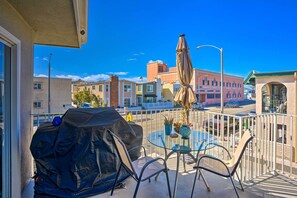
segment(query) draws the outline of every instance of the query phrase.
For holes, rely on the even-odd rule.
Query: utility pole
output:
[[[50,72],[51,64],[50,66],[51,62],[52,53],[51,52],[49,56],[48,67],[48,114],[51,114],[49,113],[51,112],[50,109],[51,102],[50,91]],[[49,116],[50,119],[50,115],[47,115]]]

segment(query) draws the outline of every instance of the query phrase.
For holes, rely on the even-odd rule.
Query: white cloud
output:
[[[48,57],[43,57],[42,60],[45,61],[49,61]]]
[[[148,64],[149,63],[158,62],[158,63],[162,64],[165,63],[161,60],[159,60],[153,61],[153,60],[149,60]]]
[[[132,77],[126,78],[122,78],[129,81],[138,82],[147,82],[147,78],[145,77],[143,77],[141,81],[140,76],[137,77]]]
[[[72,81],[76,81],[83,78],[79,77],[81,76],[73,75],[56,75],[57,78],[66,78],[74,80]]]
[[[105,80],[109,79],[109,75],[105,74],[95,74],[97,75],[93,75],[87,76],[82,78],[82,80],[92,82],[92,81]]]
[[[136,61],[138,59],[134,58],[131,58],[127,59],[127,61]]]
[[[56,75],[57,78],[69,78],[73,80],[74,81],[78,80],[80,79],[84,81],[93,82],[101,80],[105,80],[109,79],[109,75],[105,74],[94,74],[96,75],[91,75],[83,77],[82,77],[75,75]]]
[[[34,74],[34,77],[48,77],[48,75],[42,74]]]
[[[133,56],[145,55],[144,54],[146,53],[140,52],[138,53],[134,53]]]
[[[119,75],[119,76],[123,75],[127,75],[129,73],[127,72],[108,72],[108,74],[115,75]]]

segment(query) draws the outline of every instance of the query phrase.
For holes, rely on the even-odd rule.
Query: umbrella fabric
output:
[[[178,43],[176,49],[176,65],[178,72],[178,79],[181,85],[181,86],[174,99],[177,103],[178,102],[187,112],[197,100],[193,90],[190,85],[193,74],[193,69],[191,60],[187,43],[185,39],[185,35],[183,34],[184,35],[180,35]]]

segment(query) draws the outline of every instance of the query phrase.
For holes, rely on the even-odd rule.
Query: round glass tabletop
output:
[[[170,137],[169,135],[165,135],[165,133],[162,129],[161,131],[156,131],[151,133],[147,138],[150,143],[158,147],[165,148],[171,150],[180,150],[186,152],[205,150],[205,146],[209,143],[217,143],[217,138],[214,136],[203,132],[192,130],[191,133],[190,137],[187,139],[182,138],[178,133],[178,137],[174,138]],[[206,142],[202,145],[200,144],[204,141]]]

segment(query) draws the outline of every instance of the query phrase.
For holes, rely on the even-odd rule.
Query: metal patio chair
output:
[[[160,172],[164,172],[165,173],[167,182],[169,197],[171,197],[171,193],[168,174],[168,170],[167,165],[165,160],[161,158],[154,158],[147,156],[146,155],[146,151],[144,147],[140,146],[143,148],[145,156],[138,159],[132,162],[129,155],[125,145],[121,140],[120,138],[110,131],[108,131],[111,136],[121,162],[121,164],[117,173],[115,181],[112,188],[111,195],[113,195],[113,192],[117,183],[118,177],[122,167],[123,168],[129,173],[129,174],[137,183],[136,188],[134,192],[133,198],[136,198],[137,193],[139,188],[140,182],[147,180],[150,182],[150,178],[160,173]],[[138,147],[139,149],[139,146],[136,146],[129,150],[130,151]],[[161,160],[163,164],[162,164],[157,161]]]
[[[241,188],[242,191],[244,191],[242,184],[236,171],[236,170],[247,147],[249,142],[253,139],[253,137],[249,129],[244,132],[244,133],[236,149],[234,155],[233,153],[233,157],[226,148],[220,145],[213,143],[211,143],[207,144],[205,148],[208,146],[215,147],[217,146],[227,151],[228,155],[230,159],[228,160],[223,160],[210,155],[205,154],[205,153],[199,156],[197,156],[198,158],[197,162],[194,167],[195,170],[196,168],[196,174],[195,174],[191,197],[193,197],[194,190],[198,172],[199,170],[199,177],[201,176],[206,186],[208,191],[210,191],[210,189],[203,174],[202,175],[202,170],[205,170],[221,176],[224,177],[229,177],[232,183],[234,189],[236,193],[237,197],[239,197],[238,193],[234,184],[232,177],[235,173],[239,181]]]

